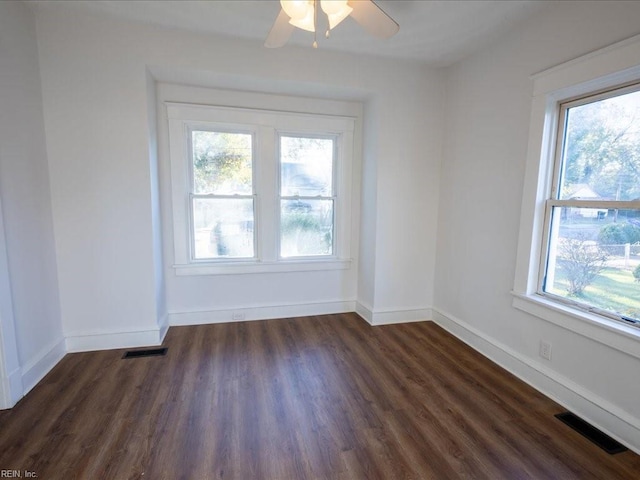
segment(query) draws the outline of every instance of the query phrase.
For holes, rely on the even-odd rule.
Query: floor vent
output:
[[[125,352],[122,358],[125,359],[137,358],[153,356],[161,356],[165,355],[168,349],[167,347],[162,347],[164,348],[159,348],[139,350],[133,350]]]
[[[626,447],[607,435],[585,421],[574,414],[569,412],[563,412],[554,416],[570,427],[610,454],[617,454],[628,450]]]

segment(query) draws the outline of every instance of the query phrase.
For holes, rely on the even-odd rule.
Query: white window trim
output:
[[[640,39],[639,35],[532,76],[534,88],[530,121],[529,139],[524,183],[513,293],[513,307],[636,357],[640,359],[640,329],[553,300],[538,293],[544,235],[545,201],[550,198],[558,122],[558,106],[561,102],[597,91],[640,80]]]
[[[174,268],[176,275],[207,275],[335,270],[351,268],[351,212],[352,208],[351,187],[355,117],[305,113],[180,103],[176,102],[165,102],[168,120],[173,224],[174,256]],[[191,237],[189,196],[190,186],[189,140],[188,131],[198,128],[233,130],[254,132],[256,149],[254,158],[271,158],[275,162],[276,140],[279,132],[311,135],[326,134],[337,137],[337,145],[335,197],[334,255],[311,257],[279,258],[279,233],[275,227],[278,223],[276,203],[278,199],[276,169],[261,164],[260,160],[254,161],[254,192],[265,198],[258,200],[255,208],[257,233],[255,247],[256,258],[225,260],[193,260],[191,253]]]

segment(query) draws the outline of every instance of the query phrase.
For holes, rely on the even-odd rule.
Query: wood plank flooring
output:
[[[68,354],[45,379],[12,410],[0,412],[0,469],[35,472],[39,479],[236,479],[240,480],[333,479],[640,479],[640,458],[631,452],[610,456],[552,416],[564,410],[430,322],[372,327],[354,314],[171,328],[166,338],[167,356],[121,360],[123,350]]]

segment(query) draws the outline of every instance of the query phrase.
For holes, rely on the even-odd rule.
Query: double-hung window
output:
[[[334,192],[334,170],[336,143],[336,137],[314,137],[291,134],[280,134],[279,139],[279,161],[280,183],[279,189],[280,209],[280,257],[285,258],[300,256],[313,256],[334,255],[334,206],[336,199]]]
[[[254,237],[255,206],[253,184],[253,134],[249,132],[242,132],[211,130],[201,128],[189,128],[190,190],[189,210],[191,249],[194,260],[245,258],[255,258]]]
[[[514,286],[514,307],[637,357],[637,342],[640,337],[640,63],[640,37],[635,37],[537,74],[533,78],[533,97]]]
[[[351,206],[351,160],[353,145],[354,118],[348,117],[171,103],[166,103],[169,132],[175,267],[178,274],[254,273],[348,268],[350,257]]]
[[[545,245],[539,285],[541,293],[583,309],[632,323],[640,320],[640,85],[632,85],[570,100],[559,104],[559,128],[556,143],[551,197],[546,201],[545,224]]]

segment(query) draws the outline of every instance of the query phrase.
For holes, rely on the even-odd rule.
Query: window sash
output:
[[[640,82],[634,81],[611,88],[604,89],[568,99],[559,104],[557,112],[557,133],[553,161],[552,190],[550,197],[552,199],[560,199],[560,192],[564,162],[564,152],[566,145],[567,124],[569,116],[568,113],[571,108],[583,106],[616,97],[635,92],[640,91]]]
[[[296,197],[281,197],[280,200],[279,216],[278,221],[278,240],[278,259],[284,261],[298,260],[307,258],[318,259],[336,259],[336,202],[334,197]],[[317,254],[283,255],[282,242],[284,234],[283,230],[282,213],[282,206],[284,202],[292,200],[296,201],[300,200],[319,201],[331,202],[331,210],[332,214],[331,223],[331,248],[330,252],[326,254],[322,253]]]
[[[212,262],[216,263],[256,261],[258,257],[258,233],[256,213],[257,199],[257,195],[226,195],[204,194],[196,194],[190,193],[188,208],[189,213],[190,261],[193,263],[208,263]],[[216,256],[196,257],[196,232],[194,207],[195,201],[200,199],[223,200],[252,200],[253,236],[253,256]]]
[[[593,208],[615,210],[636,210],[640,211],[640,201],[626,202],[617,202],[613,201],[605,202],[596,201],[556,200],[547,200],[545,211],[544,235],[542,245],[542,253],[538,273],[537,294],[550,299],[554,301],[585,312],[602,316],[618,321],[621,321],[629,325],[640,328],[640,319],[633,318],[610,311],[604,310],[588,303],[561,296],[545,290],[548,272],[548,265],[550,260],[551,236],[554,208],[562,207]]]
[[[282,161],[281,142],[283,137],[287,137],[311,139],[330,140],[333,142],[333,146],[331,170],[331,195],[323,196],[323,198],[337,198],[338,173],[339,168],[337,164],[342,146],[343,140],[343,135],[339,134],[313,133],[296,131],[277,131],[277,146],[278,180],[277,185],[279,198],[288,197],[282,194],[282,187],[281,183],[282,177]],[[309,196],[309,198],[317,198],[314,196]],[[301,199],[306,196],[300,196]],[[294,196],[288,196],[293,198]]]
[[[540,263],[538,271],[538,280],[537,293],[544,295],[551,295],[555,298],[563,298],[544,291],[551,241],[552,217],[554,209],[558,207],[572,208],[591,208],[611,210],[640,210],[640,201],[613,201],[591,200],[569,200],[549,199],[545,201],[544,223]]]
[[[188,172],[187,176],[189,184],[188,193],[189,249],[189,260],[193,263],[219,263],[255,261],[258,257],[258,235],[259,231],[256,212],[257,205],[256,184],[256,131],[249,127],[234,127],[230,125],[219,125],[203,124],[199,123],[189,124],[186,130],[187,150],[187,166]],[[251,135],[251,194],[235,194],[195,193],[195,177],[193,132],[204,132]],[[239,200],[244,199],[252,199],[252,216],[254,224],[253,233],[253,256],[226,256],[196,257],[196,232],[194,202],[199,199]]]
[[[278,243],[277,248],[279,261],[296,260],[307,258],[320,259],[327,259],[336,258],[337,242],[337,210],[338,202],[337,187],[339,180],[337,163],[339,158],[342,139],[340,135],[321,133],[313,133],[294,131],[279,131],[277,135],[278,191],[278,200],[279,204],[277,224],[278,238]],[[281,151],[282,137],[296,138],[332,140],[333,144],[331,167],[331,195],[283,195],[282,176],[283,155]],[[332,239],[331,252],[327,254],[282,256],[282,241],[283,231],[281,205],[286,201],[304,201],[306,200],[331,201],[332,214],[331,225]]]
[[[197,123],[188,126],[186,136],[187,142],[188,178],[189,186],[188,191],[190,195],[211,195],[224,196],[224,194],[202,194],[196,193],[194,163],[193,132],[204,132],[225,134],[232,134],[251,135],[251,194],[255,196],[256,190],[256,179],[255,170],[257,145],[256,136],[256,130],[249,128],[234,128],[228,125],[209,125]]]

